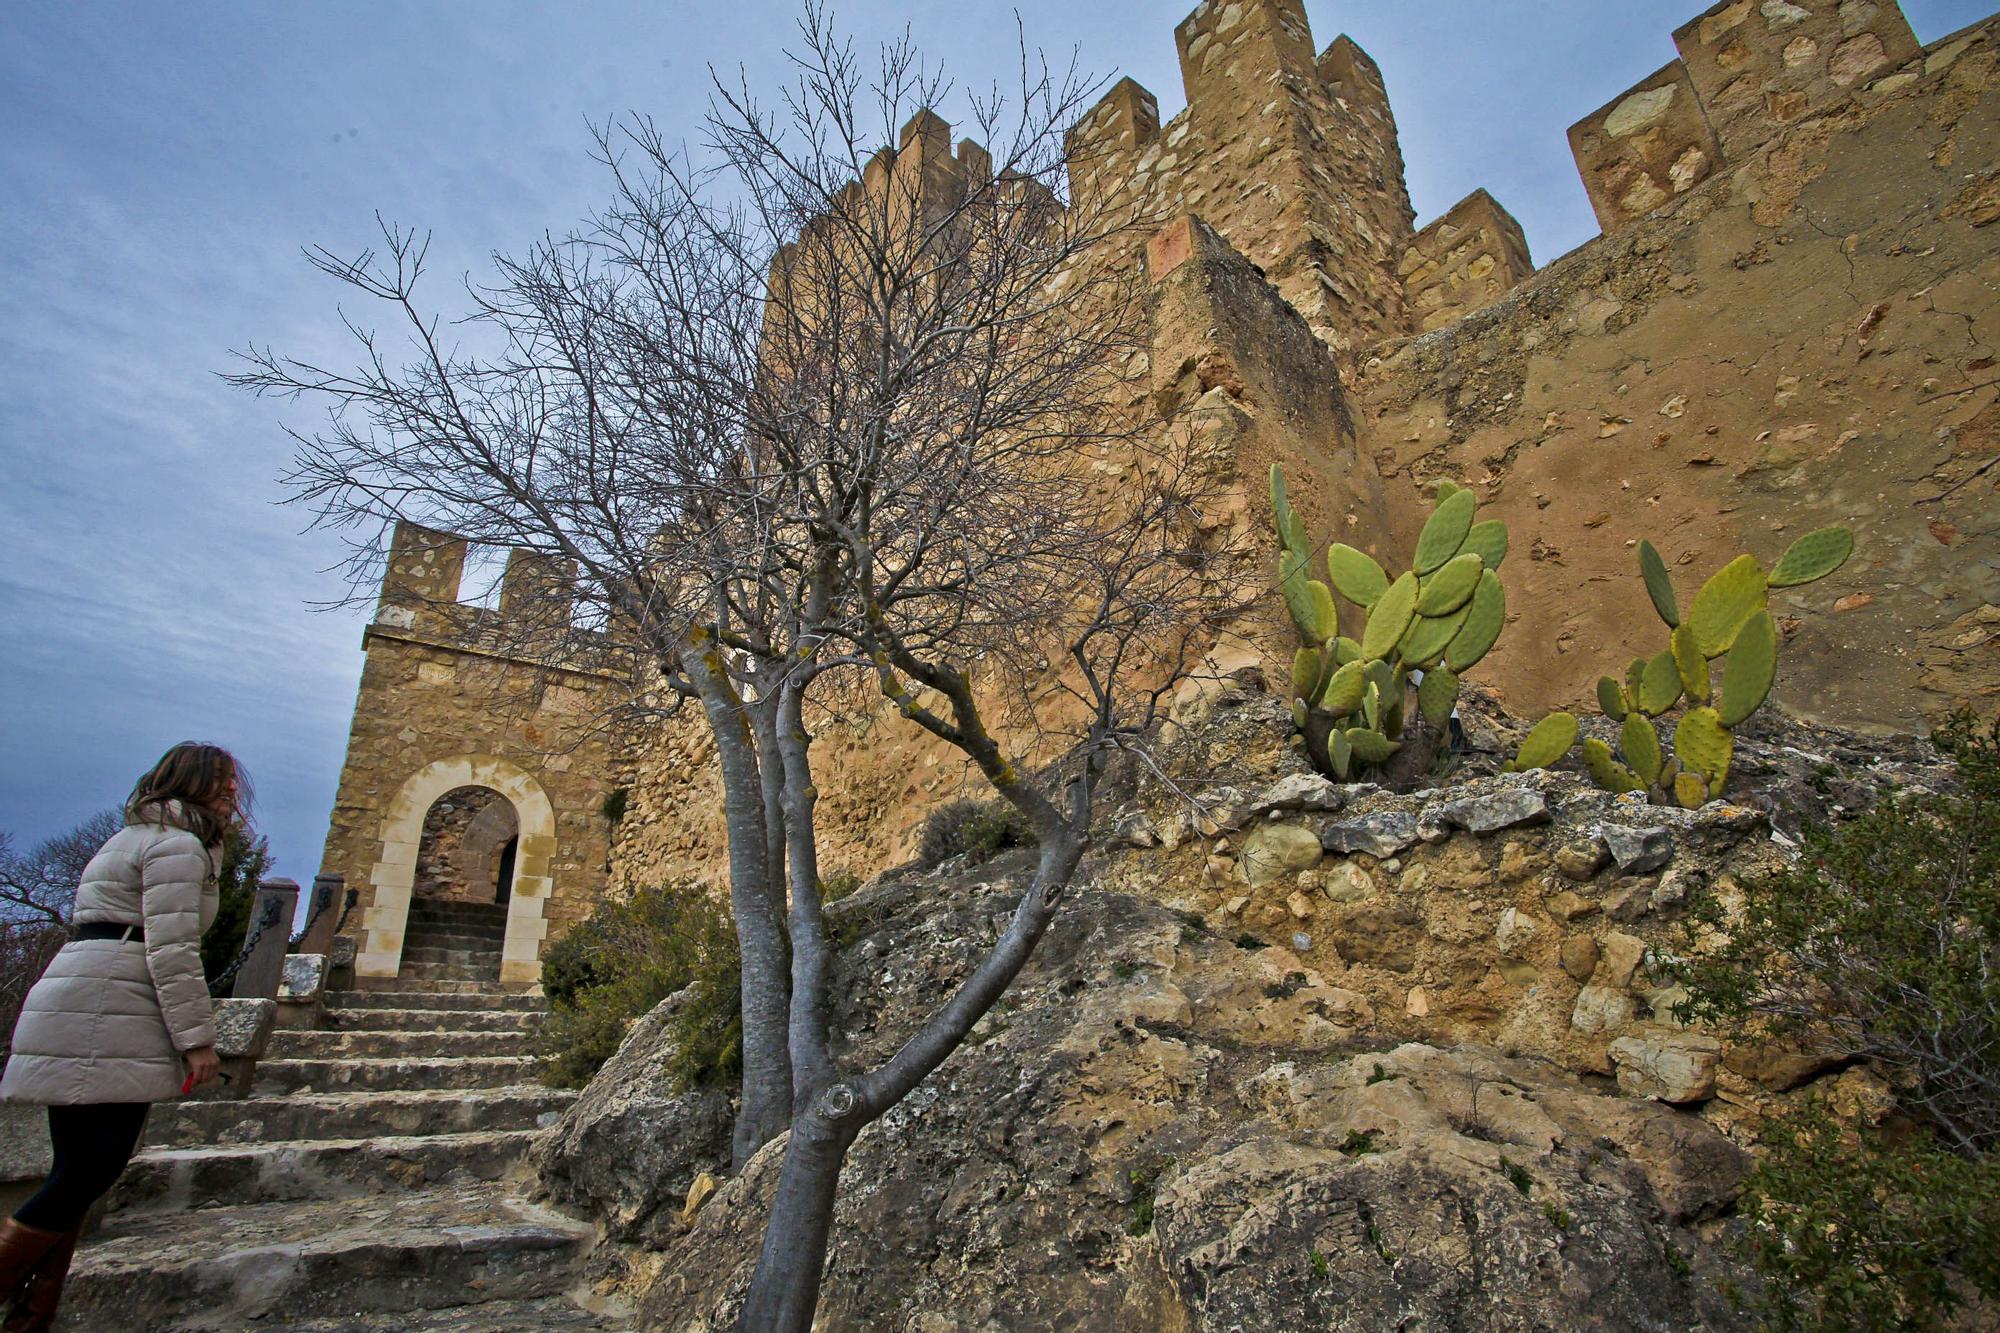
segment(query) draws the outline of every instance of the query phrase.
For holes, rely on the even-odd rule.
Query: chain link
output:
[[[265,899],[264,908],[255,926],[238,955],[228,967],[208,984],[211,997],[222,997],[236,975],[254,952],[262,936],[271,928],[277,924],[280,913],[280,900],[273,897]]]

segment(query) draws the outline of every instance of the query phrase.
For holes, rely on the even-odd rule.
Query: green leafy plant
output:
[[[1418,539],[1412,568],[1392,580],[1372,556],[1338,542],[1326,550],[1326,583],[1312,577],[1312,548],[1288,497],[1282,469],[1274,464],[1270,474],[1272,507],[1280,544],[1278,586],[1300,642],[1291,670],[1293,717],[1313,766],[1325,776],[1342,781],[1389,761],[1402,746],[1414,688],[1416,714],[1434,731],[1445,728],[1458,698],[1460,675],[1486,656],[1505,624],[1505,594],[1496,572],[1508,549],[1507,530],[1499,520],[1476,522],[1476,496],[1447,481],[1438,483],[1436,504]],[[1334,592],[1367,612],[1358,637],[1342,635]]]
[[[1969,1286],[2000,1301],[2000,1049],[2000,721],[1982,726],[1962,711],[1933,740],[1955,762],[1954,788],[1894,795],[1837,828],[1808,830],[1799,862],[1745,882],[1732,902],[1706,890],[1689,905],[1688,948],[1674,970],[1689,996],[1675,1014],[1721,1024],[1743,1041],[1779,1040],[1828,1061],[1866,1060],[1886,1074],[1914,1120],[1849,1126],[1813,1105],[1773,1125],[1738,1209],[1749,1221],[1749,1255],[1767,1283],[1751,1300],[1770,1326],[1788,1329],[1935,1329]]]
[[[240,830],[232,829],[226,834],[217,868],[218,912],[202,938],[200,949],[205,977],[212,981],[235,962],[243,946],[258,884],[271,863],[267,841],[262,836],[246,837]]]
[[[630,787],[619,786],[606,793],[601,803],[600,810],[604,818],[612,824],[618,824],[623,818],[629,805]]]
[[[1775,680],[1781,638],[1768,605],[1768,589],[1801,585],[1833,574],[1852,553],[1852,531],[1835,525],[1800,536],[1768,572],[1749,554],[1737,557],[1701,585],[1685,619],[1664,559],[1648,540],[1638,542],[1638,565],[1651,602],[1670,632],[1667,647],[1652,656],[1633,659],[1621,679],[1607,674],[1596,683],[1597,702],[1606,716],[1621,724],[1619,752],[1594,737],[1583,742],[1585,765],[1599,786],[1614,792],[1644,792],[1652,803],[1694,807],[1722,796],[1733,755],[1735,730],[1765,702]],[[1506,769],[1516,771],[1551,766],[1570,751],[1578,731],[1574,716],[1556,712],[1537,724]],[[1669,753],[1655,723],[1684,702]],[[1715,683],[1714,664],[1722,669],[1720,688]]]
[[[681,1088],[733,1079],[740,1059],[739,962],[734,933],[721,909],[700,885],[682,884],[641,891],[624,900],[607,900],[547,949],[543,962],[543,985],[552,1009],[535,1042],[540,1078],[552,1087],[584,1086],[616,1051],[631,1023],[671,996],[682,996],[671,1018],[669,1074]]]

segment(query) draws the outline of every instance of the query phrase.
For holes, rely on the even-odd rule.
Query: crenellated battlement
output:
[[[568,628],[575,604],[575,572],[563,561],[522,548],[510,548],[493,608],[461,602],[469,542],[464,538],[400,520],[394,529],[375,616],[367,634],[415,634],[429,641],[474,646],[482,641],[500,649],[529,638],[552,636]]]
[[[1881,88],[1921,52],[1913,31],[1896,0],[1722,0],[1672,33],[1680,57],[1570,127],[1568,140],[1603,231],[1611,232],[1671,201],[1720,170],[1747,161],[1801,118],[1825,113]]]

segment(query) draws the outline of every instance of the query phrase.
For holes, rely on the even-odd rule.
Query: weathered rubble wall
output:
[[[1776,600],[1788,641],[1777,701],[1798,715],[1851,725],[1906,729],[1962,700],[2000,692],[2000,345],[2000,24],[1989,22],[1939,43],[1823,114],[1770,124],[1754,154],[1536,274],[1493,305],[1421,337],[1385,344],[1365,360],[1350,392],[1363,447],[1411,504],[1419,485],[1445,475],[1479,488],[1483,514],[1509,521],[1515,554],[1505,569],[1511,624],[1481,671],[1520,713],[1586,699],[1594,680],[1659,637],[1636,571],[1633,542],[1650,537],[1691,594],[1698,581],[1743,550],[1772,560],[1794,536],[1830,522],[1854,527],[1858,554],[1836,577]]]

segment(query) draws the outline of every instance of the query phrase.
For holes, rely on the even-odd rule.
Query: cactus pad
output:
[[[1696,644],[1703,656],[1711,659],[1729,651],[1743,625],[1766,605],[1767,576],[1753,556],[1740,556],[1710,578],[1698,592],[1689,616]]]
[[[1415,608],[1419,590],[1417,576],[1412,572],[1405,572],[1376,599],[1370,610],[1361,642],[1364,656],[1371,659],[1380,659],[1392,651],[1407,629]]]
[[[1344,737],[1354,756],[1363,763],[1378,764],[1386,761],[1401,747],[1379,731],[1358,727],[1344,730]]]
[[[1315,701],[1316,689],[1321,683],[1323,659],[1319,651],[1311,647],[1302,647],[1295,652],[1291,676],[1293,693],[1299,699],[1309,702]]]
[[[1626,695],[1630,706],[1635,707],[1639,706],[1641,690],[1648,659],[1641,657],[1632,660],[1627,669],[1625,681]]]
[[[1767,609],[1752,616],[1739,633],[1726,659],[1718,709],[1721,724],[1732,729],[1745,720],[1764,702],[1774,682],[1779,643],[1777,627]]]
[[[1418,614],[1425,616],[1443,616],[1455,611],[1467,603],[1475,591],[1484,568],[1482,557],[1474,553],[1466,552],[1453,557],[1423,581],[1417,605]]]
[[[1286,547],[1303,555],[1310,549],[1302,524],[1289,504],[1285,480],[1280,465],[1273,464],[1270,471],[1270,491],[1276,529],[1281,542]]]
[[[1630,713],[1624,721],[1621,737],[1621,747],[1626,763],[1648,787],[1659,781],[1663,762],[1663,756],[1658,736],[1653,724],[1641,713]]]
[[[1574,744],[1578,729],[1577,718],[1566,712],[1556,712],[1548,715],[1534,726],[1523,741],[1512,765],[1518,771],[1546,767],[1560,760]]]
[[[1597,685],[1597,697],[1601,710],[1613,720],[1621,721],[1627,716],[1629,709],[1622,686],[1610,676],[1599,677]]]
[[[1362,607],[1372,607],[1389,586],[1389,581],[1381,566],[1364,552],[1345,544],[1337,543],[1329,547],[1327,554],[1328,573],[1334,587],[1342,596]]]
[[[1479,555],[1486,569],[1497,571],[1509,550],[1509,533],[1503,520],[1488,520],[1474,523],[1468,531],[1460,552]]]
[[[1415,572],[1420,575],[1429,574],[1443,565],[1460,551],[1473,520],[1477,505],[1476,498],[1471,491],[1455,490],[1442,498],[1426,523],[1419,537],[1413,563]]]
[[[1318,706],[1338,716],[1350,715],[1359,707],[1368,682],[1365,663],[1357,660],[1344,664],[1335,671],[1322,692]]]
[[[1440,616],[1417,615],[1412,618],[1409,628],[1398,645],[1398,654],[1405,663],[1425,668],[1438,661],[1461,629],[1470,612],[1470,602],[1453,612]]]
[[[1352,638],[1341,636],[1335,642],[1335,660],[1338,665],[1345,665],[1350,662],[1364,660],[1360,643]]]
[[[1432,482],[1433,495],[1437,501],[1442,501],[1461,489],[1451,478],[1441,477]]]
[[[1306,704],[1301,699],[1293,699],[1292,704],[1292,715],[1295,727],[1302,731],[1306,726],[1308,715]]]
[[[1805,534],[1793,542],[1769,575],[1770,586],[1782,587],[1808,583],[1824,577],[1838,569],[1851,554],[1854,540],[1852,531],[1844,526],[1835,525]]]
[[[1446,668],[1438,667],[1426,671],[1418,688],[1418,703],[1420,712],[1426,722],[1433,728],[1442,729],[1447,726],[1458,697],[1459,683],[1457,675]]]
[[[1613,793],[1641,790],[1644,786],[1637,775],[1614,758],[1609,746],[1596,738],[1588,738],[1583,743],[1583,754],[1593,780],[1602,788]]]
[[[1676,802],[1684,808],[1693,809],[1705,803],[1708,795],[1707,785],[1702,778],[1690,772],[1682,771],[1674,778],[1673,791]]]
[[[1328,747],[1328,756],[1336,777],[1344,781],[1349,775],[1352,765],[1352,749],[1341,729],[1336,728],[1329,734]]]
[[[1672,651],[1663,651],[1646,663],[1642,675],[1638,701],[1644,713],[1657,717],[1671,709],[1682,694],[1682,680]]]
[[[1702,707],[1690,710],[1680,720],[1674,738],[1675,749],[1685,770],[1702,776],[1706,781],[1710,794],[1719,794],[1724,784],[1733,751],[1733,736],[1722,724],[1718,713],[1714,708]]]
[[[1444,662],[1452,671],[1462,673],[1480,661],[1499,636],[1506,619],[1506,603],[1504,587],[1490,568],[1483,572],[1468,607],[1465,621],[1447,648]]]
[[[1695,643],[1691,626],[1683,625],[1674,630],[1670,640],[1670,650],[1682,683],[1683,690],[1691,705],[1701,705],[1709,702],[1711,690],[1711,675],[1707,659],[1703,657]]]
[[[1649,596],[1657,612],[1670,628],[1679,628],[1680,620],[1676,597],[1665,562],[1649,541],[1642,539],[1639,544],[1639,564]]]

